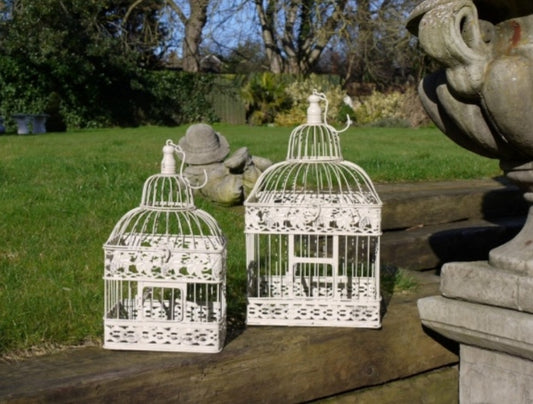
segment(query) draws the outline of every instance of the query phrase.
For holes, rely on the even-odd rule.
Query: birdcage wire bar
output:
[[[261,175],[245,204],[245,223],[248,283],[247,324],[252,325],[292,325],[315,326],[380,327],[380,264],[379,259],[381,228],[381,201],[369,177],[361,167],[342,158],[338,132],[308,111],[308,123],[298,127],[291,133],[286,160],[272,166]],[[315,107],[312,100],[310,110]]]
[[[105,256],[104,282],[105,286],[104,348],[138,350],[196,352],[219,352],[223,346],[226,329],[226,241],[214,218],[194,205],[192,188],[180,172],[175,172],[173,153],[182,153],[179,147],[169,141],[165,147],[161,173],[150,177],[145,181],[140,206],[129,211],[118,221],[104,246]]]

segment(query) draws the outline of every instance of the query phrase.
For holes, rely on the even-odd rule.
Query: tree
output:
[[[153,67],[157,65],[161,62],[161,56],[164,51],[163,44],[169,34],[169,28],[167,23],[163,17],[163,9],[165,4],[165,0],[151,0],[135,1],[136,6],[132,8],[131,0],[114,0],[112,8],[107,11],[107,18],[109,22],[107,25],[107,29],[115,38],[121,38],[124,46],[130,50],[138,53],[142,64],[146,67]]]
[[[349,0],[254,0],[255,6],[261,29],[261,35],[264,45],[271,72],[276,73],[309,74],[317,64],[322,53],[332,37],[345,22],[343,15]]]
[[[202,32],[207,21],[207,13],[210,0],[189,0],[180,2],[176,0],[166,0],[167,4],[170,8],[177,16],[184,28],[184,37],[182,43],[182,70],[189,72],[196,72],[200,71],[200,63],[201,59],[200,50],[200,46],[202,39]]]
[[[248,20],[246,13],[242,12],[249,0],[165,0],[169,13],[164,17],[169,21],[169,30],[174,31],[167,42],[174,48],[177,43],[181,54],[181,66],[184,71],[191,72],[198,72],[202,70],[202,60],[213,54],[223,55],[231,52],[231,43],[235,44],[234,35],[242,35],[246,38],[244,42],[249,40],[249,33],[241,22],[233,19],[237,16]],[[173,49],[169,53],[175,55],[178,53]],[[137,0],[137,3],[145,0]]]
[[[9,17],[0,22],[0,106],[4,114],[15,112],[40,112],[44,110],[51,95],[59,97],[62,110],[71,125],[82,126],[89,124],[135,124],[136,99],[141,98],[139,89],[141,78],[140,65],[147,62],[145,56],[154,54],[153,49],[140,52],[140,46],[128,46],[141,41],[134,38],[145,29],[148,21],[156,23],[155,15],[159,0],[149,0],[151,7],[143,17],[135,20],[131,19],[127,31],[122,27],[127,0],[104,0],[88,2],[84,0],[42,0],[38,2],[26,0],[9,1]]]
[[[200,71],[200,63],[201,59],[200,52],[200,46],[202,39],[202,32],[207,21],[208,6],[210,5],[210,0],[163,0],[166,6],[178,19],[179,23],[183,26],[184,30],[181,49],[182,53],[182,70],[189,72],[196,72]],[[130,6],[126,14],[126,19],[135,10],[142,6],[148,0],[136,0]],[[172,15],[167,14],[166,18],[173,22],[176,22]],[[176,30],[176,27],[171,28]]]
[[[343,25],[325,53],[326,58],[321,61],[321,69],[335,72],[340,75],[345,83],[372,83],[382,88],[387,88],[399,82],[404,83],[409,80],[412,75],[417,75],[416,68],[422,65],[423,54],[417,49],[416,43],[405,27],[408,14],[415,6],[416,0],[358,0],[357,3],[346,9],[345,18],[347,23]]]
[[[239,44],[224,55],[221,55],[225,65],[225,70],[229,73],[244,74],[260,72],[268,70],[268,64],[263,51],[261,43],[250,40],[248,40]]]
[[[307,75],[312,72],[318,72],[340,74],[344,83],[358,82],[375,84],[379,87],[388,87],[396,82],[405,81],[421,66],[423,56],[417,49],[415,41],[405,28],[407,17],[419,0],[253,0],[266,56],[269,62],[269,70],[275,73],[290,73]]]

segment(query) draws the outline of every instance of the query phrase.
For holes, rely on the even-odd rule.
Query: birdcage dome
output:
[[[191,249],[216,250],[224,247],[224,238],[215,220],[207,213],[199,209],[169,211],[139,207],[130,211],[119,220],[106,243],[106,247],[115,247],[126,246],[133,249],[143,248],[147,249],[154,248],[159,249],[163,247],[174,249]]]
[[[379,204],[380,200],[367,174],[356,164],[346,161],[328,160],[324,161],[302,160],[295,161],[285,161],[271,166],[258,181],[257,185],[247,202],[266,203],[286,203],[303,204],[308,203],[315,204],[319,202],[325,204]]]
[[[105,246],[127,246],[131,248],[159,248],[163,246],[174,249],[202,249],[215,250],[224,247],[224,238],[220,229],[214,218],[203,210],[196,208],[190,188],[181,176],[176,174],[161,174],[152,176],[145,182],[140,206],[129,211],[118,221]]]
[[[164,208],[182,210],[189,210],[194,208],[194,201],[191,189],[181,176],[174,174],[157,174],[149,177],[145,182],[143,189],[140,206],[147,209],[154,208]]]
[[[317,93],[313,93],[308,99],[310,104],[307,110],[307,122],[299,126],[292,131],[289,140],[287,156],[286,161],[310,160],[312,161],[329,160],[342,160],[342,156],[338,132],[328,124],[322,121],[322,112],[318,103],[321,99]]]
[[[163,149],[164,156],[161,173],[149,177],[144,184],[140,206],[129,211],[118,221],[106,243],[107,247],[115,247],[126,246],[133,249],[141,248],[148,249],[152,248],[183,249],[217,250],[223,248],[225,241],[222,233],[217,223],[213,217],[203,210],[196,208],[191,186],[181,174],[175,172],[175,164],[173,159],[169,159],[167,155],[175,152],[173,147],[166,145]]]
[[[321,98],[315,93],[309,97],[310,105],[307,112],[307,122],[292,131],[289,140],[287,159],[268,168],[257,181],[245,204],[252,210],[257,208],[262,211],[254,218],[252,214],[248,217],[250,226],[260,227],[272,225],[275,216],[283,222],[273,226],[281,231],[288,230],[288,221],[280,218],[289,215],[293,222],[301,222],[293,214],[303,212],[304,216],[313,217],[312,212],[322,210],[322,216],[335,213],[340,220],[339,212],[360,207],[359,213],[368,212],[367,218],[359,223],[358,229],[364,232],[379,230],[381,201],[370,178],[362,168],[354,163],[343,159],[339,139],[339,132],[322,120],[322,112],[318,104]],[[349,224],[353,226],[353,221],[341,223],[337,220],[341,226],[335,228],[341,231]]]

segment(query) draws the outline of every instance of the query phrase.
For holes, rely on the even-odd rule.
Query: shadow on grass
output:
[[[419,284],[410,275],[403,270],[393,265],[385,264],[381,266],[380,281],[380,291],[382,299],[381,304],[381,317],[383,318],[387,311],[387,309],[394,294],[401,292],[415,292]]]

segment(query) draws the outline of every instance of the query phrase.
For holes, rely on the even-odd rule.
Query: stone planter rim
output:
[[[479,18],[490,22],[496,24],[510,19],[523,17],[533,13],[533,1],[527,0],[472,0],[478,11]],[[464,0],[425,0],[418,5],[412,12],[408,18],[407,28],[412,34],[417,35],[420,20],[425,13],[434,8],[444,4],[453,2],[457,3],[464,2],[469,2]]]

